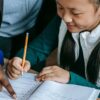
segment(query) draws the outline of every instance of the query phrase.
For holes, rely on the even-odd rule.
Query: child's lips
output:
[[[71,24],[67,24],[67,27],[74,27],[76,25]]]
[[[69,29],[71,29],[76,26],[73,25],[67,25],[68,30]]]

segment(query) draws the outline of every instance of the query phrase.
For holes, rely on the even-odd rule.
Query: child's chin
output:
[[[79,30],[68,30],[69,32],[74,33],[79,33],[81,31]]]

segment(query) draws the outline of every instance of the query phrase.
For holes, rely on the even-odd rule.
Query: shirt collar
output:
[[[89,45],[93,45],[97,42],[100,41],[100,25],[97,26],[97,27],[90,32],[88,31],[81,32],[80,35],[82,37],[86,40]],[[72,33],[72,36],[74,40],[78,39],[79,35],[79,33]]]

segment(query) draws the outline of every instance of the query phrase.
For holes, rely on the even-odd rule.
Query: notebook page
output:
[[[30,100],[90,100],[89,98],[92,93],[95,89],[91,88],[83,87],[75,85],[67,84],[62,84],[50,81],[47,81],[45,82],[34,92],[29,99]],[[91,97],[91,100],[95,100],[94,98],[92,99]],[[97,92],[96,90],[95,92]]]
[[[40,84],[39,82],[35,81],[35,75],[31,73],[24,73],[23,76],[22,75],[19,79],[15,80],[10,80],[10,84],[11,83],[13,88],[15,91],[17,95],[17,100],[28,100],[28,99],[30,96],[34,91]],[[6,90],[7,89],[3,89],[2,93],[1,91],[0,94],[0,100],[13,100],[9,94]]]
[[[94,91],[90,97],[89,100],[98,100],[95,98],[97,98],[100,92],[100,90],[96,91],[95,89]]]

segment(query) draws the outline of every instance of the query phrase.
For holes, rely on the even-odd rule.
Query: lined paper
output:
[[[22,75],[19,79],[15,80],[10,80],[10,82],[12,85],[12,86],[15,91],[17,95],[17,99],[15,100],[28,100],[28,99],[30,96],[41,83],[36,81],[35,80],[35,76],[37,76],[31,73],[24,73],[23,76]],[[4,87],[2,92],[0,92],[0,100],[13,100],[10,95]]]
[[[30,98],[29,100],[96,100],[97,97],[100,91],[93,88],[84,87],[76,85],[68,84],[62,84],[55,82],[51,81],[47,81],[43,83],[35,92]]]
[[[15,80],[10,80],[10,82],[15,91],[17,95],[17,99],[15,100],[96,100],[97,97],[100,92],[100,90],[97,90],[93,88],[85,87],[77,85],[69,84],[63,84],[51,81],[46,81],[42,83],[35,80],[36,74],[28,73],[24,73],[19,79]],[[0,100],[13,100],[5,88],[4,87],[2,92],[0,92]]]

